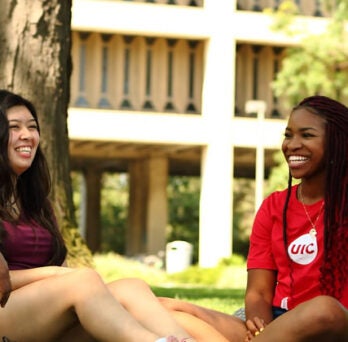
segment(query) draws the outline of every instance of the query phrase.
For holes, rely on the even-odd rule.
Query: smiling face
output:
[[[24,106],[14,106],[6,111],[9,124],[9,132],[8,155],[10,166],[17,175],[20,175],[30,167],[34,159],[39,143],[39,137],[38,126],[34,118],[28,109]]]
[[[300,108],[293,111],[290,116],[285,132],[285,137],[282,146],[282,150],[290,169],[291,176],[298,179],[303,178],[310,178],[316,176],[323,176],[325,172],[324,160],[325,138],[325,120],[321,117],[312,113],[308,110],[304,108]]]

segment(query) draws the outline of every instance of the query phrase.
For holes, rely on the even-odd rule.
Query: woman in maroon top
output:
[[[40,341],[71,341],[174,342],[193,341],[160,304],[147,285],[140,280],[120,280],[106,285],[93,269],[71,269],[63,266],[66,254],[66,248],[57,226],[49,199],[50,179],[45,158],[39,146],[40,132],[36,111],[32,104],[22,97],[4,90],[0,90],[0,230],[1,235],[0,258],[0,336],[11,341]]]

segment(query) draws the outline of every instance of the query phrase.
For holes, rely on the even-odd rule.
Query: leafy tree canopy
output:
[[[304,97],[316,94],[324,94],[339,100],[344,101],[348,94],[348,33],[347,29],[348,15],[348,0],[321,0],[322,4],[328,17],[318,19],[327,24],[326,30],[316,33],[311,32],[306,28],[305,21],[299,21],[299,11],[295,2],[290,0],[287,0],[282,2],[277,11],[272,12],[274,19],[272,29],[282,32],[290,36],[295,36],[302,37],[300,45],[295,47],[288,47],[286,56],[283,61],[281,69],[272,85],[276,96],[281,97],[286,101],[288,105],[292,106]]]

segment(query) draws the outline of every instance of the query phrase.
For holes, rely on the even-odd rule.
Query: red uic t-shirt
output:
[[[274,306],[286,309],[291,309],[303,302],[321,294],[319,278],[323,257],[323,232],[324,228],[323,221],[322,201],[305,206],[314,224],[320,211],[322,211],[316,224],[316,233],[312,231],[312,227],[301,202],[296,198],[297,184],[292,189],[287,212],[287,224],[288,250],[291,260],[287,256],[284,244],[282,217],[287,190],[273,193],[264,200],[256,215],[250,239],[250,246],[247,264],[247,269],[267,269],[277,271],[277,284],[273,301]],[[348,283],[346,282],[340,301],[348,309]]]

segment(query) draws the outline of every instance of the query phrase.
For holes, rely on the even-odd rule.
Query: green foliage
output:
[[[104,173],[101,182],[101,224],[102,228],[101,235],[101,252],[108,252],[113,251],[121,254],[124,253],[125,245],[125,234],[128,211],[128,179],[126,174],[110,173]],[[73,199],[75,206],[75,214],[79,222],[81,218],[80,209],[83,177],[81,173],[77,172],[72,172],[71,175],[73,191]]]
[[[249,245],[249,238],[251,230],[255,212],[254,200],[255,188],[255,181],[250,179],[239,178],[233,180],[233,253],[242,255],[246,257],[248,251]]]
[[[70,227],[63,227],[62,231],[62,235],[68,250],[67,262],[70,267],[93,267],[93,258],[92,254],[81,235],[78,228],[68,226]],[[74,189],[78,189],[80,186],[81,178],[79,173],[73,172],[71,173],[72,187]],[[80,196],[80,192],[73,192],[73,202],[75,205],[79,203]],[[78,205],[75,209],[75,215],[77,219],[80,215],[80,209]]]
[[[300,46],[287,49],[287,54],[283,61],[281,70],[278,73],[275,80],[272,85],[276,96],[281,97],[286,100],[288,106],[292,106],[305,96],[309,96],[315,94],[324,94],[339,100],[348,95],[348,71],[347,67],[348,49],[348,38],[346,28],[348,16],[348,0],[340,0],[336,1],[324,1],[326,8],[331,15],[328,19],[328,24],[327,29],[320,33],[315,34],[308,31],[305,26],[296,25],[296,16],[297,12],[295,10],[287,11],[293,1],[284,1],[277,11],[273,14],[274,22],[273,29],[289,35],[297,35],[302,38]]]
[[[244,288],[246,284],[246,277],[245,258],[242,256],[234,254],[229,258],[222,259],[216,267],[208,268],[201,268],[196,265],[194,265],[181,272],[168,275],[168,280],[177,283],[189,284],[193,285],[196,284],[208,286],[213,286],[216,288]]]
[[[169,180],[168,188],[169,208],[169,228],[167,239],[168,241],[181,240],[187,241],[193,245],[193,264],[198,261],[199,222],[199,208],[200,186],[200,181],[199,177],[194,177],[172,176]],[[246,256],[248,249],[248,240],[253,219],[254,213],[254,181],[249,179],[240,179],[233,179],[234,200],[233,215],[233,253],[240,254]]]
[[[293,36],[299,33],[291,24],[293,23],[295,16],[299,14],[299,9],[296,3],[290,0],[285,0],[287,1],[282,1],[277,10],[269,8],[264,11],[265,14],[273,15],[274,20],[270,28],[275,31],[284,31],[288,36]]]
[[[169,223],[167,237],[168,241],[182,240],[191,243],[193,246],[193,263],[197,262],[198,258],[199,223],[199,208],[200,186],[200,177],[174,176],[169,178],[167,190],[168,195],[169,217]]]
[[[67,228],[62,230],[62,235],[67,247],[68,251],[67,259],[67,263],[69,267],[94,267],[92,254],[88,248],[85,242],[82,238],[77,228]]]
[[[80,221],[81,217],[80,202],[81,204],[81,194],[82,180],[82,176],[80,172],[72,171],[70,175],[71,176],[71,180],[73,192],[73,201],[75,208],[75,215],[78,223]]]
[[[144,280],[150,285],[157,296],[180,298],[201,305],[227,313],[231,313],[243,306],[244,298],[244,291],[246,283],[246,271],[244,259],[243,257],[236,255],[221,262],[221,264],[215,268],[205,269],[195,266],[176,274],[168,274],[164,271],[147,266],[136,260],[126,258],[114,253],[100,254],[94,256],[94,262],[96,270],[100,273],[104,281],[108,282],[122,278],[133,277],[139,278]]]
[[[125,239],[128,210],[128,195],[129,191],[127,174],[104,173],[102,179],[101,204],[101,222],[102,226],[101,247],[101,251],[104,252],[114,251],[123,254],[125,251]]]
[[[244,306],[244,297],[245,291],[242,289],[220,289],[213,287],[163,287],[153,286],[152,289],[156,296],[175,298],[191,302],[195,304],[213,309],[230,314]]]
[[[281,190],[287,188],[288,182],[289,173],[289,169],[287,164],[281,151],[277,151],[279,152],[274,153],[273,159],[277,164],[277,166],[273,167],[270,172],[270,173],[265,189],[265,194],[266,196],[275,191]]]
[[[199,225],[199,211],[200,181],[199,177],[189,177],[177,176],[169,178],[167,191],[169,204],[169,224],[167,228],[167,241],[182,240],[189,242],[193,245],[193,263],[197,263],[198,257]],[[105,253],[110,252],[116,252],[120,254],[124,254],[125,242],[125,235],[128,211],[128,177],[124,174],[118,174],[104,173],[102,179],[101,206],[102,238],[101,236],[101,252]],[[234,179],[234,197],[233,242],[233,253],[240,254],[246,256],[248,248],[248,240],[253,219],[254,213],[254,181],[249,179]],[[80,218],[81,184],[83,180],[80,173],[73,172],[71,176],[74,191],[73,196],[76,209],[76,217]]]
[[[162,270],[152,267],[150,267],[134,259],[126,258],[118,254],[112,252],[105,254],[96,254],[93,256],[95,268],[105,281],[107,282],[118,279],[130,277],[136,277],[144,280],[150,284],[165,284],[167,281],[167,274]]]
[[[216,267],[208,268],[201,268],[195,265],[187,268],[186,270],[177,273],[167,274],[164,270],[149,266],[144,264],[138,260],[127,258],[115,253],[109,253],[105,254],[94,254],[93,261],[96,269],[101,275],[104,280],[108,282],[117,279],[131,277],[136,277],[144,280],[151,285],[172,286],[182,285],[189,286],[211,286],[217,288],[245,288],[246,284],[246,266],[244,257],[240,256],[234,255],[229,259],[225,259],[219,263]]]
[[[244,256],[243,255],[235,254],[234,254],[229,257],[230,258],[225,258],[221,259],[220,263],[218,263],[222,266],[239,266],[244,267],[245,265],[246,260]]]
[[[176,273],[168,275],[169,280],[176,283],[193,284],[209,285],[212,286],[217,283],[218,280],[221,276],[222,271],[221,267],[207,268],[201,268],[197,266],[192,266],[187,269],[181,272]]]
[[[274,153],[274,159],[278,166],[273,167],[270,173],[267,183],[265,191],[266,196],[275,191],[286,189],[288,185],[289,175],[289,169],[287,164],[281,151]],[[300,180],[293,179],[292,182],[294,184],[298,183]]]

